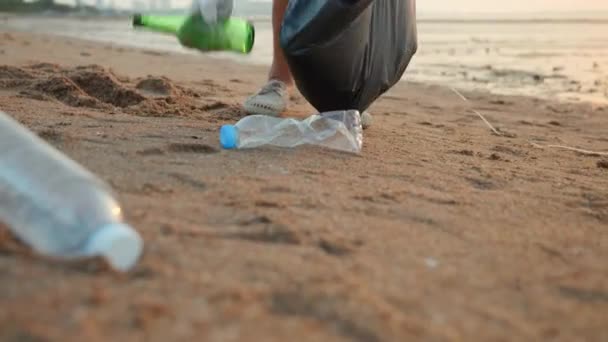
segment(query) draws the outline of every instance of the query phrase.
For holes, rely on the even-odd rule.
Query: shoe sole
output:
[[[255,104],[251,104],[245,103],[243,106],[244,110],[250,115],[256,115],[279,116],[285,109],[285,107],[281,108],[273,107],[269,105]]]

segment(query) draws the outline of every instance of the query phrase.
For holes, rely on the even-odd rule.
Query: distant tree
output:
[[[19,0],[0,0],[0,11],[17,12],[35,12],[48,10],[52,10],[65,12],[70,11],[71,8],[72,7],[64,4],[60,4],[53,0],[35,0],[31,1]],[[81,0],[78,0],[76,4],[81,5]]]
[[[25,0],[4,0],[0,1],[0,10],[4,11],[8,11],[19,10],[24,8],[28,5],[23,1]]]

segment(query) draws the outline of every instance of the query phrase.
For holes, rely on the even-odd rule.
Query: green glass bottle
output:
[[[208,25],[203,19],[201,15],[179,16],[167,16],[145,15],[138,14],[133,17],[133,26],[148,29],[154,31],[175,35],[183,46],[204,51],[231,51],[244,54],[250,53],[253,47],[255,39],[255,30],[253,24],[246,20],[234,17],[220,21],[214,25]]]

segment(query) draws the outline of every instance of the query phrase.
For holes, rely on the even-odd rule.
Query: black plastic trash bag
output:
[[[320,112],[336,110],[356,109],[363,112],[379,97],[401,79],[417,48],[416,11],[415,0],[290,0],[284,19],[280,35],[280,42],[295,80],[296,85],[304,97]]]

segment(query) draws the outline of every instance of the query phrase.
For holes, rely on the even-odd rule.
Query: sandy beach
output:
[[[588,101],[608,105],[608,34],[608,13],[596,19],[561,19],[557,17],[543,21],[490,16],[483,19],[473,16],[451,21],[441,16],[434,19],[421,17],[417,24],[419,44],[417,56],[408,67],[407,80],[422,83],[430,83],[473,91],[488,91],[494,94],[513,96],[533,96],[538,98],[573,102]],[[27,32],[35,34],[50,34],[143,49],[194,55],[199,53],[186,49],[175,43],[174,37],[132,28],[128,17],[72,17],[45,15],[27,16],[9,16],[0,14],[0,30]],[[212,53],[210,56],[245,64],[268,66],[272,63],[272,34],[270,17],[252,19],[256,28],[256,42],[253,51],[247,55],[238,55],[227,53]]]
[[[602,104],[553,102],[546,100],[468,92],[469,104],[444,87],[402,82],[373,105],[374,126],[365,131],[363,154],[355,156],[313,147],[286,150],[267,148],[245,151],[224,151],[219,148],[218,131],[222,124],[233,123],[244,116],[239,104],[264,81],[267,69],[203,56],[176,54],[28,33],[0,32],[0,108],[109,183],[116,192],[129,221],[145,238],[145,253],[136,269],[130,274],[115,274],[99,261],[56,263],[32,253],[0,228],[0,341],[360,341],[606,341],[608,327],[608,156],[540,146],[562,145],[608,153],[608,107]],[[288,116],[304,117],[315,112],[296,92]],[[501,133],[494,135],[471,108],[480,111]]]

